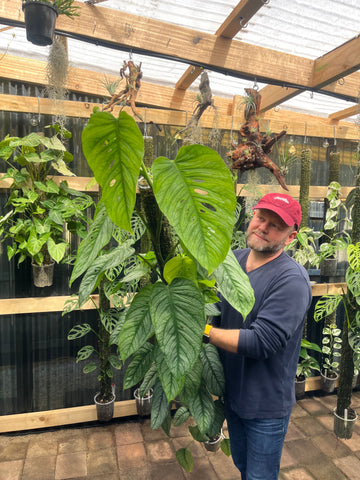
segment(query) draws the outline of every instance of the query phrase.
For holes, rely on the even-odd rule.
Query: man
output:
[[[256,205],[247,232],[247,242],[248,248],[234,252],[239,263],[248,276],[255,293],[255,305],[246,320],[221,297],[219,328],[213,326],[208,334],[210,343],[218,347],[225,373],[226,385],[225,406],[233,461],[242,474],[242,480],[276,480],[279,474],[281,453],[291,411],[295,401],[294,382],[300,347],[304,319],[311,302],[311,288],[307,272],[282,250],[294,239],[301,221],[301,208],[299,203],[288,195],[272,193],[264,196]]]

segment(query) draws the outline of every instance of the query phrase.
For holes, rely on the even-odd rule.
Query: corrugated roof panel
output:
[[[359,34],[360,16],[360,8],[358,0],[264,0],[264,5],[235,38],[243,42],[311,59],[317,58],[350,40]],[[115,0],[108,0],[92,7],[110,8],[214,34],[236,5],[236,0],[134,0],[126,2]],[[101,73],[117,75],[124,60],[129,59],[129,53],[95,45],[68,38],[69,65],[97,71]],[[146,55],[140,55],[133,53],[132,57],[136,63],[142,62],[143,81],[165,85],[173,87],[187,68],[187,64]],[[282,104],[281,108],[325,116],[356,104],[317,93],[304,92]],[[26,56],[46,60],[50,47],[38,47],[26,41],[24,28],[15,28],[0,32],[0,52],[8,49],[9,54]],[[230,98],[235,95],[243,95],[245,88],[252,87],[256,79],[244,80],[215,72],[209,72],[210,83],[214,95]],[[190,90],[198,90],[199,78],[191,85]],[[103,81],[103,76],[99,76],[99,82]],[[259,83],[259,88],[265,86]]]

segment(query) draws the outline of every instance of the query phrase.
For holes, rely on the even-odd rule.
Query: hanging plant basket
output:
[[[28,1],[21,6],[24,12],[27,40],[36,45],[44,46],[52,44],[55,28],[56,19],[58,15],[56,7],[52,5],[39,1]]]
[[[111,401],[107,402],[102,402],[98,401],[99,392],[94,396],[94,401],[96,405],[97,415],[98,421],[102,422],[106,422],[111,420],[113,418],[114,410],[115,395],[113,393],[113,397]]]
[[[53,285],[54,262],[50,264],[39,265],[32,263],[33,280],[35,287],[47,287]]]
[[[346,414],[346,418],[339,416],[336,412],[336,407],[334,410],[334,431],[335,435],[339,438],[346,439],[351,439],[355,423],[358,417],[356,412],[352,408],[347,409]]]

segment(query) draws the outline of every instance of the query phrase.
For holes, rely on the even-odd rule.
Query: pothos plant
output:
[[[151,425],[153,429],[161,427],[169,434],[172,422],[176,427],[191,417],[195,423],[190,430],[194,439],[203,441],[221,430],[224,419],[223,399],[224,389],[224,376],[216,348],[202,343],[207,309],[218,300],[214,291],[215,287],[245,318],[253,306],[254,298],[250,283],[231,252],[230,247],[235,215],[236,198],[232,176],[219,155],[210,148],[200,145],[181,146],[175,160],[161,157],[154,160],[151,172],[143,164],[144,146],[143,137],[134,120],[123,110],[117,119],[111,113],[94,110],[82,134],[83,152],[102,190],[102,201],[111,220],[121,229],[131,233],[133,229],[131,221],[136,210],[137,185],[140,174],[147,183],[145,191],[152,193],[152,210],[137,209],[151,240],[152,250],[136,253],[142,264],[148,269],[150,282],[141,282],[145,271],[139,272],[140,287],[127,309],[124,322],[120,330],[118,346],[122,360],[131,359],[125,377],[125,389],[141,383],[140,390],[144,393],[151,387],[153,391]],[[188,471],[192,470],[193,460],[189,447],[177,451],[178,462]],[[171,405],[175,397],[183,404],[172,420]],[[163,230],[173,232],[175,241],[168,242]],[[225,439],[223,449],[229,454],[229,443]]]
[[[8,167],[2,180],[11,179],[10,194],[7,202],[8,212],[0,218],[0,241],[7,239],[12,240],[7,250],[9,260],[17,256],[18,264],[31,257],[33,263],[40,265],[61,261],[64,257],[69,244],[64,237],[64,224],[69,231],[81,237],[85,235],[87,222],[86,209],[94,202],[90,196],[77,191],[70,188],[65,180],[57,184],[52,177],[54,173],[70,176],[75,176],[67,167],[67,163],[72,161],[73,157],[67,150],[60,138],[71,138],[71,133],[64,129],[60,130],[58,124],[47,127],[55,129],[55,134],[49,137],[36,133],[31,133],[23,138],[6,136],[0,143],[0,156],[6,163]]]

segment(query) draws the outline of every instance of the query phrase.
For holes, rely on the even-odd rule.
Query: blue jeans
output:
[[[283,445],[288,426],[290,415],[283,418],[275,419],[245,419],[241,418],[231,410],[227,410],[226,416],[229,433],[232,458],[234,463],[241,473],[242,480],[277,480],[280,468],[280,462]]]

